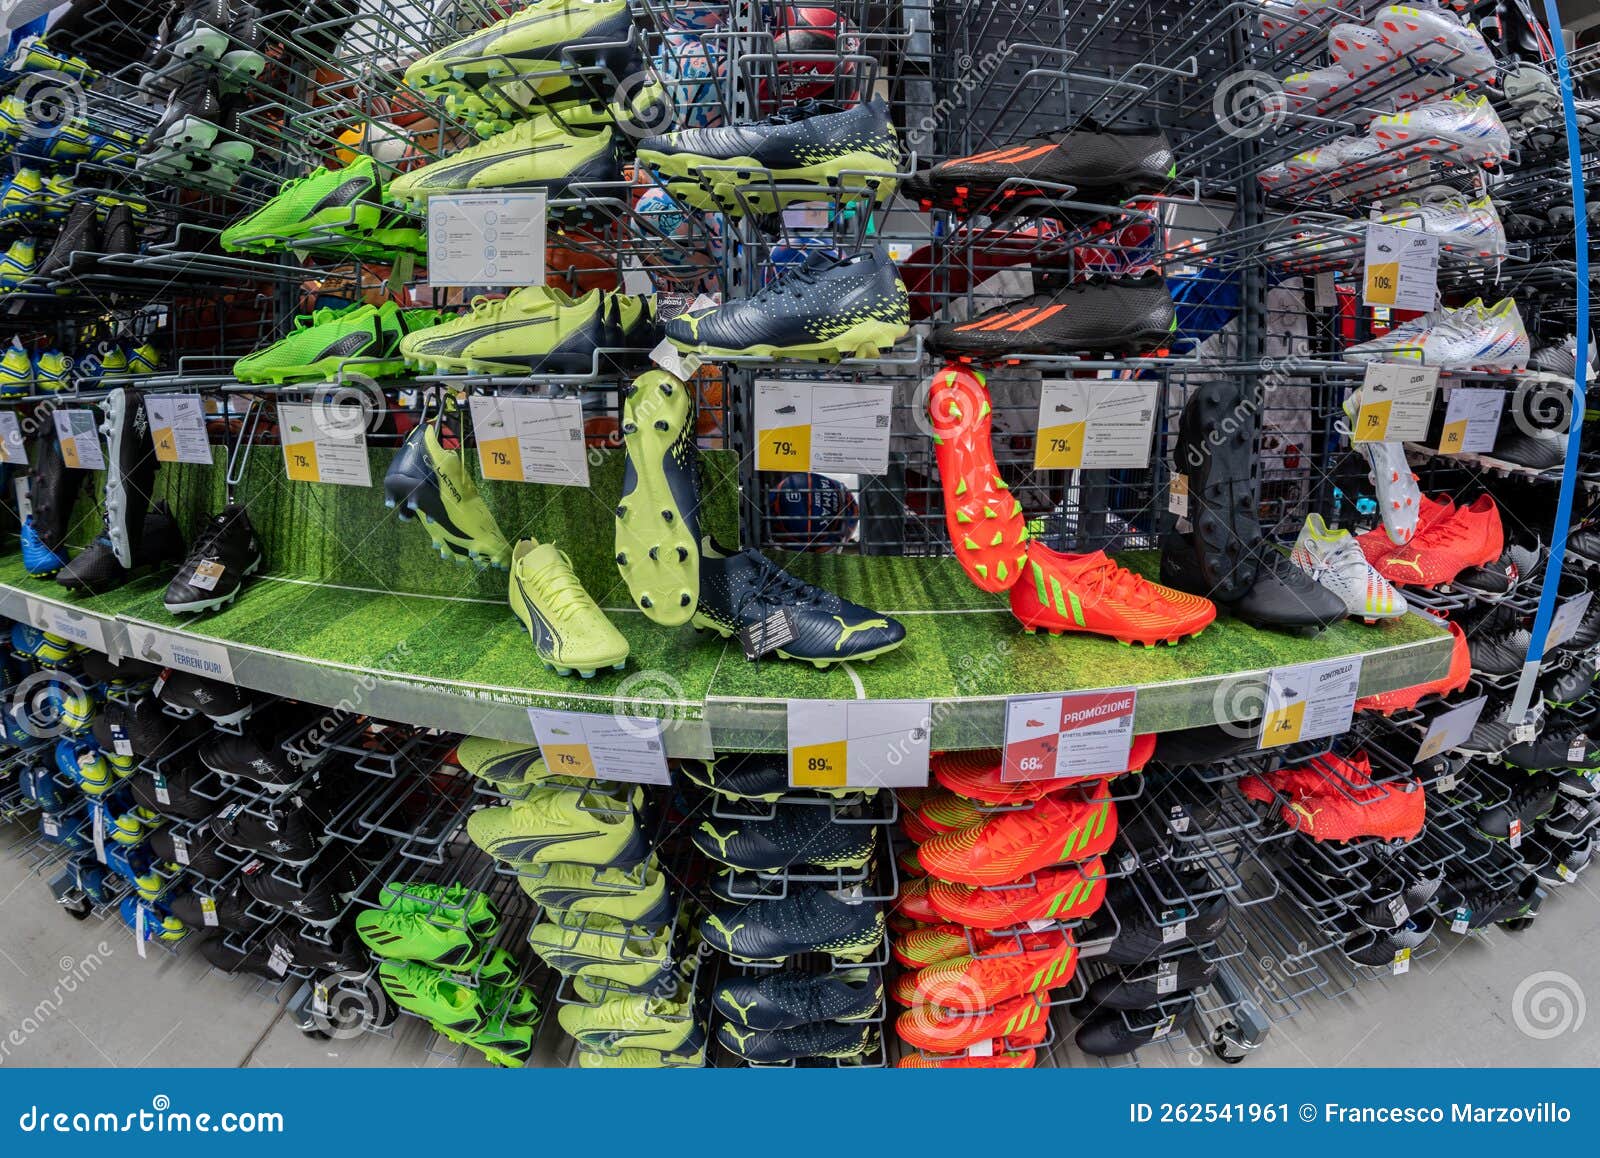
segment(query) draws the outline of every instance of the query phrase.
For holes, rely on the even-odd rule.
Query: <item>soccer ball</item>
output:
[[[690,292],[712,287],[724,253],[723,239],[725,223],[722,213],[686,211],[654,178],[640,174],[634,196],[635,218],[630,221],[631,229],[642,241],[658,243],[644,246],[643,259],[660,263],[651,267],[652,278],[659,285],[662,281],[679,283],[670,287]],[[659,244],[663,237],[683,243],[683,251],[663,249]]]
[[[723,22],[726,6],[695,0],[668,0],[669,22],[674,28],[688,30],[705,30],[715,28]]]
[[[832,8],[813,6],[786,6],[778,10],[774,28],[773,48],[776,54],[829,55],[834,59],[791,59],[778,61],[776,81],[761,83],[759,94],[763,107],[835,95],[857,76],[857,62],[839,58],[861,54],[862,39],[852,24]]]
[[[727,67],[726,57],[720,45],[686,32],[668,31],[653,59],[654,69],[668,90],[677,124],[681,127],[692,128],[719,125],[724,121],[723,90]]]

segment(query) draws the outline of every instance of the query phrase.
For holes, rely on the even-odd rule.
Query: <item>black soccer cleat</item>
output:
[[[1193,1012],[1194,998],[1185,998],[1165,1007],[1133,1011],[1115,1010],[1087,1016],[1076,1030],[1074,1039],[1078,1049],[1089,1056],[1108,1057],[1131,1053],[1155,1040]]]
[[[1165,135],[1158,130],[1105,131],[1088,129],[1051,133],[942,162],[925,175],[923,187],[931,191],[930,204],[958,210],[976,208],[994,199],[1045,195],[1064,199],[1117,201],[1140,192],[1154,193],[1166,188],[1175,177],[1175,154]]]
[[[215,723],[225,725],[237,725],[251,714],[255,705],[250,696],[237,686],[188,672],[175,670],[169,673],[161,686],[159,697],[163,703],[190,713],[203,715]]]
[[[684,313],[664,323],[664,333],[676,348],[708,358],[766,357],[829,361],[847,357],[875,358],[910,333],[909,297],[894,263],[881,248],[873,247],[839,257],[831,251],[812,251],[805,262],[747,298]]]
[[[693,623],[696,628],[709,628],[728,638],[766,625],[764,639],[789,638],[774,649],[779,657],[811,662],[820,669],[840,661],[868,661],[899,646],[905,637],[905,627],[895,620],[796,579],[754,550],[731,552],[708,537],[702,540],[701,591]]]
[[[1216,966],[1193,954],[1187,954],[1167,962],[1114,971],[1097,978],[1089,987],[1084,1000],[1093,1008],[1119,1010],[1137,1010],[1146,1009],[1191,993],[1210,982],[1216,973]]]
[[[102,405],[106,416],[99,430],[106,436],[105,511],[107,536],[117,561],[130,570],[135,568],[155,480],[157,465],[144,399],[138,391],[125,387],[111,389]]]
[[[928,340],[929,350],[968,361],[994,360],[1023,355],[1140,355],[1169,342],[1177,326],[1176,311],[1164,278],[1155,273],[1114,280],[1090,279],[1054,292],[1039,293],[992,309],[964,321],[939,325]]]
[[[106,531],[56,574],[56,581],[69,590],[83,594],[99,594],[120,586],[146,571],[182,559],[183,544],[180,532],[165,503],[140,514],[141,532],[136,541],[134,567],[125,567],[118,557],[110,532],[110,516],[108,511]]]
[[[1543,772],[1509,783],[1510,795],[1504,802],[1483,810],[1478,814],[1476,823],[1479,832],[1493,840],[1508,840],[1515,825],[1520,833],[1531,834],[1536,821],[1550,815],[1555,808],[1560,795],[1558,779]]]
[[[811,865],[827,869],[862,868],[871,858],[875,844],[873,826],[835,821],[830,808],[815,805],[793,804],[776,806],[770,819],[759,817],[732,819],[713,817],[702,822],[692,836],[695,845],[707,858],[740,870],[756,872],[776,872],[794,865]]]
[[[1341,597],[1320,584],[1270,543],[1261,542],[1241,553],[1241,558],[1251,560],[1252,581],[1241,594],[1225,600],[1209,589],[1190,541],[1173,532],[1163,536],[1159,581],[1176,589],[1208,596],[1227,610],[1231,616],[1256,627],[1301,631],[1320,630],[1344,618],[1347,612]]]
[[[870,967],[819,974],[785,971],[757,977],[735,977],[724,981],[714,990],[712,1001],[719,1013],[744,1027],[766,1031],[787,1029],[822,1021],[858,1021],[873,1017],[882,1007],[883,987],[880,972]]]
[[[846,1058],[867,1054],[875,1048],[877,1037],[872,1025],[832,1022],[819,1022],[793,1028],[767,1031],[750,1029],[725,1021],[717,1030],[717,1040],[728,1050],[744,1060],[756,1064],[782,1064],[810,1058]]]
[[[1503,762],[1513,767],[1534,772],[1594,769],[1600,765],[1600,747],[1576,724],[1561,721],[1543,729],[1533,740],[1515,744],[1504,752]]]
[[[164,594],[163,604],[172,615],[220,609],[237,596],[245,578],[258,570],[263,562],[260,544],[244,507],[234,504],[223,508],[197,535],[190,553]]]
[[[739,961],[778,962],[803,952],[827,953],[840,960],[862,961],[881,947],[886,923],[879,903],[844,900],[820,887],[792,888],[789,897],[716,906],[702,918],[698,927],[708,944]]]
[[[1162,582],[1226,603],[1243,598],[1255,582],[1258,560],[1254,550],[1263,538],[1256,510],[1254,446],[1250,435],[1256,403],[1247,396],[1242,381],[1217,380],[1200,384],[1189,397],[1181,414],[1174,470],[1188,479],[1188,518],[1193,528],[1190,537],[1197,572],[1185,587],[1169,582],[1167,574],[1168,552],[1163,545]]]

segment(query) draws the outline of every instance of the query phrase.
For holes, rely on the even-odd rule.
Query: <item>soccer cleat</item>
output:
[[[455,883],[449,885],[419,881],[390,881],[379,892],[381,911],[423,915],[461,927],[479,940],[491,940],[499,928],[500,918],[489,898],[481,892]]]
[[[380,306],[360,305],[339,310],[321,309],[296,319],[294,329],[280,340],[235,362],[234,374],[241,382],[283,384],[302,381],[334,381],[347,371],[373,377],[401,375],[406,367],[400,349],[404,336],[437,325],[442,314],[432,309],[403,310],[391,301]]]
[[[533,1027],[527,1024],[519,1024],[509,1017],[502,1017],[488,1022],[477,1030],[462,1032],[437,1021],[432,1022],[432,1027],[448,1040],[478,1050],[492,1063],[503,1068],[523,1068],[532,1049]]]
[[[1179,999],[1169,1008],[1153,1008],[1134,1011],[1116,1011],[1094,1014],[1083,1019],[1074,1033],[1074,1042],[1079,1050],[1092,1057],[1111,1057],[1131,1053],[1170,1030],[1176,1018],[1187,1016],[1193,1006],[1192,999]]]
[[[355,932],[375,955],[389,960],[410,961],[459,970],[469,970],[479,959],[479,946],[465,928],[434,919],[424,912],[385,910],[370,910],[359,913],[355,921]]]
[[[422,210],[434,194],[485,191],[544,191],[550,201],[578,195],[585,184],[613,182],[621,179],[616,138],[609,127],[580,131],[546,115],[538,115],[488,139],[389,181],[385,195],[390,202]]]
[[[1504,227],[1492,199],[1488,195],[1474,201],[1458,195],[1439,201],[1402,201],[1399,208],[1375,218],[1378,223],[1425,232],[1438,238],[1441,250],[1461,258],[1491,264],[1499,262],[1508,255],[1508,242]]]
[[[1467,649],[1467,636],[1455,621],[1444,625],[1450,629],[1450,657],[1438,665],[1442,671],[1437,677],[1410,686],[1363,697],[1354,703],[1356,712],[1380,712],[1385,716],[1403,709],[1413,709],[1424,696],[1448,696],[1465,688],[1472,675],[1472,654]]]
[[[1403,443],[1381,441],[1357,441],[1352,438],[1351,445],[1366,460],[1370,479],[1376,488],[1379,513],[1386,531],[1394,544],[1405,544],[1417,531],[1421,499],[1416,479],[1407,460]],[[1348,437],[1356,428],[1362,402],[1362,389],[1356,389],[1342,406],[1349,426],[1345,431]],[[1388,390],[1380,385],[1375,390]]]
[[[615,560],[635,603],[651,621],[670,627],[688,622],[694,615],[698,599],[700,550],[699,481],[694,392],[686,383],[666,371],[652,370],[641,375],[625,388],[622,427],[626,458],[621,494],[615,513]]]
[[[955,1010],[935,1005],[916,1005],[900,1015],[896,1022],[896,1031],[905,1044],[932,1054],[949,1054],[963,1051],[981,1041],[1004,1038],[1011,1047],[1036,1043],[1030,1040],[1048,1021],[1051,1001],[1046,993],[1027,993],[986,1009],[967,1004]]]
[[[1354,78],[1349,70],[1336,64],[1294,73],[1284,77],[1281,86],[1290,112],[1315,111],[1326,106],[1328,100],[1336,94],[1352,89]]]
[[[473,373],[593,375],[597,366],[597,350],[624,345],[625,339],[615,320],[620,301],[633,301],[595,289],[573,300],[556,288],[541,285],[516,290],[503,299],[476,299],[471,312],[411,333],[400,343],[400,355],[407,367],[435,373]],[[491,438],[504,437],[491,430],[484,431]]]
[[[1355,23],[1345,22],[1334,25],[1328,32],[1328,49],[1331,60],[1353,78],[1371,80],[1373,74],[1383,77],[1397,73],[1403,66],[1398,54],[1386,44],[1380,33],[1374,29]]]
[[[573,572],[570,559],[553,545],[524,540],[518,543],[512,554],[509,599],[513,612],[529,632],[539,659],[558,675],[578,674],[583,678],[592,678],[596,671],[605,668],[623,669],[629,652],[628,642],[598,607]]]
[[[1072,934],[1062,931],[1023,934],[1014,942],[989,953],[950,959],[901,977],[893,989],[895,1000],[907,1006],[930,1004],[952,1009],[969,1011],[987,1009],[1024,994],[1057,988],[1073,981],[1078,953]]]
[[[966,828],[981,822],[985,815],[971,802],[949,792],[934,790],[921,795],[914,804],[909,796],[903,802],[902,828],[906,835],[919,845],[937,836]]]
[[[1494,76],[1496,67],[1495,58],[1479,29],[1442,5],[1390,5],[1380,9],[1372,19],[1372,28],[1394,52],[1412,61],[1441,68],[1455,76],[1467,80],[1485,80]]]
[[[1329,529],[1320,515],[1312,514],[1307,517],[1291,553],[1291,560],[1321,585],[1332,591],[1342,599],[1350,616],[1364,619],[1370,623],[1379,619],[1403,616],[1408,610],[1404,597],[1372,566],[1348,531]]]
[[[1560,785],[1557,777],[1540,772],[1509,782],[1509,794],[1500,802],[1478,813],[1476,820],[1477,830],[1489,839],[1497,841],[1511,840],[1514,832],[1519,840],[1522,834],[1532,834],[1536,822],[1553,813],[1561,799]],[[1503,788],[1496,796],[1504,794]]]
[[[1416,502],[1416,525],[1412,538],[1454,513],[1455,505],[1447,495],[1436,499],[1422,496]],[[1356,541],[1367,560],[1375,566],[1385,557],[1400,546],[1382,526],[1355,537]]]
[[[932,879],[928,889],[928,902],[943,920],[974,929],[1008,929],[1035,921],[1071,921],[1093,914],[1103,902],[1105,890],[1105,869],[1099,857],[1092,857],[1079,864],[1039,870],[1015,882],[987,888]]]
[[[12,344],[6,348],[4,355],[0,359],[0,397],[10,398],[25,397],[33,393],[35,389],[34,360],[18,339],[13,339]]]
[[[1139,968],[1124,968],[1102,975],[1088,987],[1085,999],[1090,1005],[1097,1008],[1129,1011],[1148,1009],[1190,993],[1212,981],[1218,967],[1194,954],[1184,954],[1168,962]]]
[[[1177,643],[1183,636],[1197,634],[1215,619],[1216,607],[1207,599],[1153,583],[1114,562],[1100,550],[1086,555],[1070,555],[1051,550],[1038,541],[1028,543],[1025,577],[1010,590],[1010,603],[1014,615],[1027,631],[1090,633],[1111,637],[1125,644]]]
[[[699,1068],[704,1066],[704,1038],[691,1037],[690,1041],[675,1051],[662,1051],[650,1049],[625,1047],[613,1053],[603,1053],[586,1050],[577,1051],[578,1063],[581,1068],[617,1068],[640,1069],[675,1068]]]
[[[919,858],[932,876],[956,883],[983,886],[1014,883],[1036,870],[1066,862],[1082,862],[1106,852],[1116,834],[1116,808],[1103,786],[1094,790],[1047,797],[1025,809],[994,814],[976,826],[934,838],[919,847]]]
[[[883,988],[881,973],[869,967],[818,974],[788,971],[750,977],[733,977],[720,983],[713,992],[712,1003],[725,1017],[745,1028],[767,1031],[790,1029],[812,1023],[861,1021],[871,1018],[882,1008]]]
[[[59,440],[49,437],[36,440],[30,490],[33,513],[24,523],[22,537],[24,563],[29,575],[50,575],[67,564],[67,537],[73,510],[87,472],[65,466]]]
[[[1021,503],[1011,493],[996,464],[992,442],[991,401],[983,374],[951,364],[936,372],[930,385],[928,408],[943,494],[947,527],[957,558],[971,580],[984,591],[997,592],[1008,590],[1023,576],[1027,526]]]
[[[583,1048],[607,1052],[619,1048],[647,1048],[666,1051],[679,1049],[701,1030],[688,1000],[643,993],[610,995],[598,1004],[562,1004],[557,1015],[561,1028]]]
[[[590,982],[607,982],[634,990],[642,990],[659,981],[663,972],[672,967],[671,928],[650,931],[597,915],[589,915],[579,930],[548,922],[535,925],[528,934],[529,945],[552,970]]]
[[[748,630],[760,629],[779,613],[786,617],[792,638],[775,649],[778,656],[811,663],[820,669],[839,661],[868,661],[901,645],[906,631],[899,622],[797,579],[754,550],[730,552],[707,537],[702,540],[701,595],[692,623],[698,628],[708,628],[727,638]]]
[[[631,924],[657,926],[670,923],[675,912],[672,895],[667,888],[665,875],[651,862],[636,869],[602,868],[556,862],[548,864],[539,876],[518,875],[518,883],[542,908],[575,914],[595,913]]]
[[[1371,133],[1379,143],[1399,157],[1438,155],[1465,162],[1476,161],[1488,166],[1497,165],[1511,154],[1510,136],[1485,95],[1475,99],[1464,94],[1375,118],[1371,126]]]
[[[988,1053],[941,1056],[929,1056],[919,1052],[905,1054],[896,1063],[896,1068],[977,1068],[1008,1069],[1034,1068],[1036,1057],[1035,1049],[1005,1050],[1003,1042],[993,1042]]]
[[[1256,405],[1238,381],[1212,380],[1195,387],[1181,411],[1175,469],[1186,476],[1188,491],[1187,515],[1193,527],[1188,541],[1192,550],[1192,583],[1174,585],[1228,604],[1248,594],[1255,583],[1260,560],[1257,550],[1263,537],[1256,510],[1254,444],[1239,415],[1252,414]],[[1162,575],[1164,583],[1178,560],[1163,542]]]
[[[1177,313],[1163,277],[1152,273],[1137,277],[1106,280],[1095,278],[1076,282],[1061,290],[1037,294],[987,311],[965,321],[941,324],[935,328],[928,341],[930,351],[967,360],[1002,360],[1012,356],[1083,354],[1091,356],[1138,356],[1169,343],[1177,327]]]
[[[698,210],[759,215],[772,213],[793,202],[815,200],[830,193],[886,200],[893,191],[901,153],[887,103],[877,97],[849,107],[813,100],[803,100],[753,124],[685,129],[646,139],[638,145],[638,157],[676,199]]]
[[[38,269],[37,243],[34,238],[24,237],[13,241],[10,246],[0,257],[0,294],[19,292],[36,276]]]
[[[132,567],[125,567],[118,558],[109,533],[110,521],[108,514],[106,530],[56,574],[56,581],[69,590],[85,594],[99,594],[117,587],[152,568],[181,560],[185,550],[178,527],[165,503],[161,503],[141,517],[141,531]]]
[[[940,785],[959,796],[988,805],[1007,806],[1032,802],[1088,780],[1101,780],[1141,769],[1156,751],[1156,735],[1147,733],[1135,736],[1131,744],[1127,766],[1121,771],[1077,777],[1051,778],[1013,782],[1003,781],[1001,754],[998,750],[980,750],[936,753],[932,760],[932,772]]]
[[[197,535],[188,557],[165,591],[162,603],[173,615],[219,609],[236,598],[246,577],[256,572],[262,564],[261,546],[244,507],[234,504],[223,508]]]
[[[1504,548],[1504,536],[1499,510],[1491,495],[1482,495],[1470,505],[1456,508],[1431,523],[1407,544],[1384,554],[1374,565],[1378,572],[1396,586],[1432,587],[1451,582],[1464,568],[1484,566],[1498,559]]]
[[[730,1022],[723,1022],[717,1029],[717,1040],[728,1050],[744,1060],[756,1064],[782,1064],[810,1058],[851,1058],[871,1052],[877,1046],[877,1036],[873,1025],[836,1022],[817,1022],[793,1028],[765,1031],[746,1028]]]
[[[875,846],[873,826],[848,823],[833,819],[832,809],[798,804],[775,807],[770,818],[757,816],[738,819],[713,818],[702,821],[693,834],[693,842],[705,857],[736,869],[775,873],[795,865],[811,865],[826,869],[858,869],[867,865]]]
[[[1308,764],[1259,776],[1250,774],[1239,781],[1240,792],[1249,799],[1277,805],[1284,824],[1319,841],[1343,842],[1373,836],[1388,840],[1412,840],[1420,833],[1425,817],[1425,796],[1421,781],[1414,780],[1374,783],[1367,753],[1358,750],[1350,759],[1332,753],[1312,759]]]
[[[1553,723],[1545,727],[1534,740],[1513,745],[1504,752],[1502,759],[1509,766],[1529,771],[1563,772],[1568,770],[1591,771],[1600,766],[1600,746],[1574,723]]]
[[[468,773],[498,788],[505,789],[540,783],[551,776],[537,744],[495,740],[490,738],[469,736],[462,739],[455,751],[457,762]]]
[[[187,671],[168,671],[159,690],[159,700],[163,706],[177,710],[176,714],[185,718],[200,714],[214,723],[226,726],[236,725],[252,715],[256,705],[254,700],[235,685],[217,680],[208,679]]]
[[[802,953],[827,953],[839,960],[860,962],[880,949],[886,928],[882,910],[878,903],[850,900],[847,894],[835,893],[815,886],[793,887],[787,897],[718,905],[702,918],[698,928],[708,944],[740,962],[778,962]]]
[[[385,992],[404,1010],[456,1032],[471,1032],[483,1024],[483,1011],[475,991],[451,981],[438,971],[424,964],[385,961],[378,966],[377,977]]]
[[[466,831],[475,844],[497,859],[521,866],[561,862],[602,866],[639,864],[649,855],[649,847],[640,831],[634,807],[643,799],[638,789],[613,795],[597,790],[574,791],[563,788],[539,788],[517,804],[480,810],[469,815]]]
[[[34,360],[34,387],[38,392],[48,394],[64,392],[70,389],[72,380],[72,361],[56,349],[39,354]]]
[[[337,169],[319,168],[304,177],[291,180],[265,206],[221,231],[220,243],[227,252],[269,252],[312,238],[369,234],[381,226],[384,215],[381,199],[381,183],[374,160],[358,154],[349,166]]]
[[[391,462],[384,479],[385,505],[400,510],[402,520],[415,512],[442,558],[505,569],[511,565],[512,551],[478,489],[467,461],[465,441],[453,416],[448,425],[443,412],[415,427]],[[447,436],[457,442],[454,451],[444,447]]]
[[[847,357],[877,358],[910,332],[907,290],[892,260],[877,246],[841,256],[830,250],[812,250],[803,261],[747,298],[683,313],[665,323],[664,333],[677,349],[709,358],[769,357],[829,361]]]
[[[1116,131],[1078,130],[1052,133],[938,163],[927,175],[932,203],[952,209],[977,208],[997,198],[1069,195],[1082,201],[1121,200],[1138,192],[1161,192],[1175,176],[1175,153],[1163,132],[1146,130]]]
[[[748,754],[725,754],[708,761],[686,760],[678,766],[690,780],[727,798],[760,801],[771,804],[790,792],[786,755]],[[839,796],[858,790],[853,789],[825,790]]]

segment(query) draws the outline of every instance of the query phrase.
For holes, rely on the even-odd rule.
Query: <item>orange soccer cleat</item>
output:
[[[1472,675],[1472,661],[1466,637],[1461,627],[1456,622],[1445,622],[1452,638],[1452,647],[1442,675],[1410,686],[1358,699],[1355,704],[1355,711],[1372,710],[1387,716],[1398,710],[1414,708],[1423,697],[1431,694],[1448,695],[1464,689]]]
[[[1106,884],[1104,867],[1098,856],[1079,864],[1038,871],[1020,883],[983,888],[933,879],[926,898],[941,919],[977,929],[1007,929],[1033,921],[1048,920],[1065,921],[1086,917],[1097,911],[1103,902]]]
[[[1381,559],[1400,548],[1403,544],[1395,543],[1383,526],[1379,526],[1355,538],[1368,562],[1376,566]],[[1442,519],[1449,517],[1456,509],[1451,499],[1447,495],[1435,499],[1424,496],[1419,500],[1417,525],[1411,537],[1413,539]]]
[[[948,1054],[962,1051],[981,1041],[1002,1037],[1010,1048],[1042,1042],[1051,1002],[1045,993],[1030,993],[1003,1002],[989,1010],[976,1013],[927,1004],[911,1007],[897,1018],[896,1030],[903,1041],[917,1049],[936,1054]]]
[[[1001,1044],[988,1056],[962,1055],[931,1057],[920,1052],[907,1054],[896,1063],[898,1068],[1034,1068],[1036,1051],[1032,1048],[1006,1051]]]
[[[1002,753],[998,750],[944,752],[935,754],[932,760],[932,772],[940,785],[959,796],[988,805],[1013,805],[1030,802],[1089,781],[1103,780],[1142,769],[1154,752],[1157,737],[1151,733],[1135,736],[1131,745],[1128,764],[1124,771],[1083,777],[1006,782],[1001,779]]]
[[[1397,586],[1433,587],[1450,582],[1464,569],[1484,566],[1498,559],[1504,548],[1504,535],[1499,511],[1492,497],[1484,494],[1468,506],[1456,508],[1447,515],[1431,523],[1408,543],[1389,552],[1373,565],[1381,575]]]
[[[893,940],[892,947],[895,958],[908,969],[917,970],[939,962],[976,954],[982,954],[1008,944],[1014,947],[1016,940],[1007,936],[996,936],[980,930],[971,930],[952,923],[943,923],[915,929]]]
[[[1162,641],[1175,644],[1183,636],[1197,634],[1215,619],[1217,609],[1208,599],[1153,583],[1115,563],[1101,551],[1083,555],[1060,554],[1035,541],[1028,544],[1026,576],[1011,589],[1011,609],[1028,631],[1077,632],[1109,636],[1126,645],[1136,642],[1149,646]]]
[[[913,802],[906,805],[902,818],[902,832],[919,845],[937,836],[970,827],[982,821],[985,815],[969,801],[947,790],[936,788],[929,790]]]
[[[934,838],[920,846],[919,858],[933,877],[961,884],[985,886],[1017,882],[1036,870],[1065,862],[1080,862],[1104,853],[1116,837],[1116,809],[1103,782],[1094,788],[1045,797],[1027,809],[993,814],[976,826]]]
[[[903,882],[896,908],[896,915],[924,924],[938,924],[942,919],[932,906],[928,896],[931,878],[924,876]]]
[[[1242,794],[1251,799],[1273,803],[1280,795],[1286,799],[1279,812],[1285,823],[1318,841],[1342,842],[1367,837],[1408,841],[1419,835],[1426,817],[1425,793],[1419,780],[1373,783],[1367,754],[1359,751],[1349,759],[1331,753],[1314,758],[1305,765],[1260,776],[1247,776],[1238,783]]]
[[[892,998],[904,1006],[932,1004],[955,1010],[972,1011],[987,1009],[1023,994],[1056,988],[1073,980],[1078,952],[1072,936],[1061,930],[1023,935],[1000,945],[991,953],[950,959],[901,976],[891,990]]]
[[[949,364],[935,373],[930,388],[928,407],[944,499],[947,525],[957,558],[971,580],[984,591],[1002,592],[1011,588],[1021,576],[1025,558],[1026,522],[1020,502],[1012,495],[995,462],[992,443],[991,402],[983,374]]]

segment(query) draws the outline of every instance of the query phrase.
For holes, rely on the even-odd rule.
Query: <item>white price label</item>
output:
[[[103,623],[98,619],[75,609],[29,598],[25,604],[30,623],[41,630],[61,637],[81,646],[103,653],[108,650]]]
[[[1037,469],[1138,469],[1149,466],[1158,387],[1156,382],[1097,379],[1046,380],[1042,385],[1034,464]]]
[[[281,977],[285,975],[292,963],[292,957],[289,951],[284,945],[276,943],[271,946],[268,964],[273,973]]]
[[[199,899],[202,915],[203,926],[216,927],[219,923],[215,899],[211,896],[201,895]]]
[[[661,720],[649,718],[529,708],[528,713],[538,743],[549,771],[563,775],[633,783],[670,785]]]
[[[1545,653],[1569,641],[1574,635],[1588,611],[1593,597],[1593,591],[1585,591],[1564,601],[1553,613],[1546,638]]]
[[[213,460],[207,433],[203,403],[200,395],[182,394],[151,394],[145,399],[157,461],[161,462],[211,465]]]
[[[106,860],[105,853],[105,846],[106,834],[105,830],[106,818],[106,811],[103,803],[97,803],[93,808],[93,842],[96,859],[104,864]]]
[[[660,368],[682,380],[688,381],[702,365],[698,355],[680,351],[667,339],[663,338],[659,344],[649,353],[650,360]]]
[[[799,788],[893,788],[922,787],[928,784],[932,717],[930,700],[825,701],[821,700],[789,700],[787,706],[787,734],[789,738],[789,785]]]
[[[1406,974],[1409,970],[1413,950],[1406,948],[1398,949],[1392,961],[1392,975],[1397,976]]]
[[[1187,475],[1180,473],[1173,473],[1169,477],[1168,512],[1181,519],[1187,519],[1189,515],[1189,480]]]
[[[1434,367],[1417,367],[1388,364],[1369,364],[1366,369],[1360,393],[1360,407],[1351,437],[1353,442],[1398,442],[1423,440],[1427,436],[1440,372]]]
[[[136,904],[135,934],[137,955],[142,959],[146,958],[147,922],[147,907],[142,904]]]
[[[505,286],[541,286],[546,280],[546,194],[542,191],[492,194],[442,194],[431,197],[428,204],[429,284],[434,287]]]
[[[887,472],[892,429],[893,387],[836,382],[756,380],[757,470],[780,472],[828,472],[881,475]]]
[[[584,436],[582,403],[577,398],[511,398],[478,395],[470,398],[470,408],[482,475],[491,480],[585,487],[589,486],[589,465]]]
[[[171,840],[174,862],[182,866],[188,866],[190,862],[189,848],[186,839],[178,834],[173,834]]]
[[[32,516],[33,512],[31,501],[31,478],[24,473],[14,480],[14,492],[16,499],[19,522],[25,521]]]
[[[278,403],[280,433],[287,476],[294,481],[365,487],[372,486],[365,425],[331,407],[302,404]]]
[[[1007,700],[1005,742],[1001,778],[1008,782],[1031,780],[1092,777],[1125,771],[1128,767],[1137,694],[1133,688],[1121,688],[1074,694],[1012,697]]]
[[[23,438],[18,418],[15,410],[0,410],[0,463],[28,466]]]
[[[1337,306],[1338,298],[1335,271],[1327,270],[1316,274],[1314,285],[1314,305],[1317,310],[1331,309]]]
[[[1498,436],[1500,420],[1506,396],[1503,390],[1457,387],[1449,391],[1445,418],[1438,451],[1442,454],[1486,454],[1492,450]]]
[[[1352,656],[1341,659],[1274,669],[1269,677],[1263,725],[1259,745],[1263,749],[1288,745],[1304,740],[1340,734],[1349,730],[1361,674],[1361,656]]]
[[[1456,748],[1466,741],[1479,721],[1487,702],[1487,697],[1480,697],[1446,710],[1433,718],[1425,734],[1414,761],[1418,763],[1431,758],[1445,751]],[[1444,787],[1442,777],[1439,786]]]
[[[130,622],[127,629],[131,653],[145,661],[231,684],[237,683],[228,648],[223,645],[191,637],[181,637]]]
[[[104,470],[106,464],[98,433],[98,416],[94,411],[85,409],[57,409],[52,416],[65,465],[71,469]]]
[[[1433,309],[1438,296],[1437,279],[1439,259],[1438,237],[1418,231],[1371,223],[1367,226],[1363,304],[1410,311],[1427,311]]]

